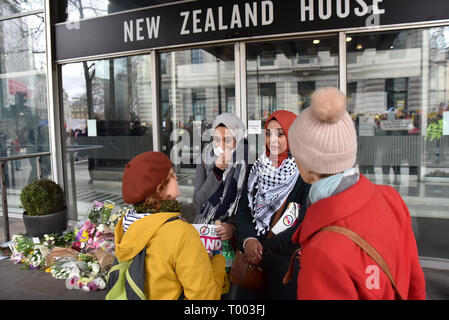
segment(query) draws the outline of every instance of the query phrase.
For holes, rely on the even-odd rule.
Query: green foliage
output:
[[[40,216],[54,213],[63,210],[65,207],[65,199],[63,189],[57,184],[50,180],[44,180],[36,180],[30,183],[22,189],[20,199],[23,207],[27,215],[32,216]]]

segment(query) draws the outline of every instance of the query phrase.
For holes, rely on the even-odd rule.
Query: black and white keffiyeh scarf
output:
[[[260,156],[251,169],[248,180],[248,195],[249,205],[258,236],[269,230],[272,216],[278,211],[285,201],[295,185],[299,175],[299,171],[294,159],[290,156],[282,162],[282,164],[277,168],[272,165],[272,162],[265,153]]]

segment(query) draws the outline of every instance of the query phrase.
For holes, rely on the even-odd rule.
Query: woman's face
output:
[[[225,127],[220,126],[215,129],[213,133],[213,137],[214,147],[216,148],[221,147],[223,151],[231,151],[235,149],[236,145],[236,141],[232,134],[230,130],[229,130]]]
[[[273,119],[268,124],[266,130],[265,136],[266,142],[266,146],[268,147],[271,156],[277,156],[287,151],[288,149],[288,143],[286,134],[277,120]]]
[[[166,186],[163,195],[163,197],[168,200],[173,200],[180,196],[181,195],[178,184],[176,175],[173,171],[172,173],[173,173],[171,178],[169,182]]]

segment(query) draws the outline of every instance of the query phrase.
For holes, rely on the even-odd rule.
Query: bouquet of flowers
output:
[[[98,225],[94,223],[87,219],[84,223],[82,223],[79,229],[75,229],[76,237],[76,241],[72,244],[72,248],[80,252],[86,253],[94,251],[99,248],[101,248],[108,252],[113,254],[115,249],[114,240],[114,233],[107,225],[103,224]]]
[[[88,220],[79,223],[73,231],[65,231],[63,235],[53,234],[45,234],[37,243],[31,238],[21,234],[14,235],[12,239],[14,243],[9,246],[11,253],[10,259],[16,264],[20,263],[29,269],[41,269],[50,274],[57,279],[66,279],[66,285],[68,289],[81,289],[87,291],[103,290],[106,286],[107,273],[113,259],[115,247],[114,242],[114,228],[122,216],[130,209],[125,207],[117,210],[114,203],[109,201],[101,202],[95,201],[91,207]]]
[[[57,261],[49,271],[56,279],[66,279],[66,285],[68,289],[81,289],[85,291],[92,291],[103,290],[106,286],[107,271],[102,272],[99,264],[95,257],[90,255],[80,253],[77,259],[71,258],[65,258]]]
[[[108,200],[104,202],[94,201],[91,208],[88,219],[92,222],[98,224],[104,224],[113,230],[121,215],[114,212],[115,207],[115,203]],[[119,212],[120,213],[120,209]]]
[[[10,258],[15,264],[22,263],[27,269],[40,269],[44,267],[46,258],[48,254],[54,246],[67,246],[72,240],[74,236],[73,232],[67,232],[61,236],[54,234],[45,234],[39,243],[34,243],[33,239],[21,234],[17,234],[12,237],[12,241],[16,244],[9,247],[12,253]]]

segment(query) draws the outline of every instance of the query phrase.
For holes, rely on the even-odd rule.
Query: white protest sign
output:
[[[221,252],[223,247],[223,243],[221,239],[216,231],[216,226],[214,225],[193,224],[193,225],[198,232],[199,232],[201,240],[207,251],[210,252],[215,250],[219,250],[221,254]]]
[[[394,120],[382,120],[381,123],[381,130],[386,131],[393,131],[402,130],[406,131],[413,130],[413,124],[411,120],[412,119],[398,119]]]
[[[374,128],[375,124],[374,121],[374,117],[366,116],[359,116],[359,136],[374,136]]]
[[[443,135],[449,135],[449,111],[447,112],[443,112]]]

